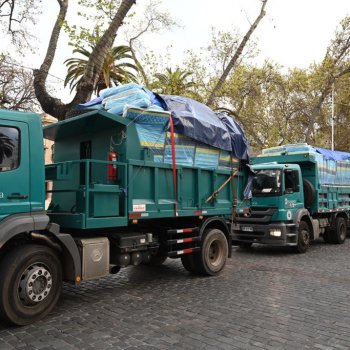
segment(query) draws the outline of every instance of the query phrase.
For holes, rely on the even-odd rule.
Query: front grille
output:
[[[237,219],[238,222],[253,222],[266,223],[270,221],[273,215],[278,209],[275,207],[276,208],[264,207],[251,207],[250,209],[249,216],[244,216],[243,214],[239,214],[238,218]]]

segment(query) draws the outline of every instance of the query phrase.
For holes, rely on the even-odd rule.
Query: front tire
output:
[[[61,293],[62,287],[62,269],[61,264],[57,255],[51,248],[45,246],[30,244],[15,248],[6,255],[2,261],[0,267],[0,315],[2,322],[21,326],[30,324],[45,317],[55,306]]]
[[[308,225],[305,221],[301,221],[299,225],[298,232],[298,237],[296,249],[295,249],[297,253],[305,253],[308,249],[310,245],[311,237],[310,229]]]

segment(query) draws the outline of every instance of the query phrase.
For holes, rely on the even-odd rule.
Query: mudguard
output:
[[[47,226],[49,222],[49,217],[43,212],[38,213],[21,213],[12,215],[7,217],[0,222],[0,248],[13,237],[21,233],[30,232],[36,230],[44,230]]]
[[[307,216],[309,218],[310,224],[311,222],[311,218],[308,210],[304,208],[302,208],[297,210],[296,215],[295,215],[293,220],[296,225],[298,225],[300,221],[303,216]]]

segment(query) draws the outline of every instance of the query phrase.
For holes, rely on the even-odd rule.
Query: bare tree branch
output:
[[[248,31],[243,38],[238,48],[219,79],[216,85],[213,89],[207,101],[207,105],[212,105],[216,96],[223,85],[226,79],[233,68],[236,64],[237,61],[241,55],[244,48],[249,39],[261,20],[265,15],[265,7],[268,0],[262,0],[262,4],[259,15],[254,22],[250,27]]]

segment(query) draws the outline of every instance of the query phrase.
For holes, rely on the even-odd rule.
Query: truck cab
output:
[[[44,154],[41,121],[39,115],[32,113],[26,113],[4,110],[0,110],[0,117],[0,231],[10,235],[14,235],[23,231],[23,226],[34,229],[47,226],[49,219],[44,210],[45,193],[44,182]],[[0,247],[7,241],[8,237],[1,235],[0,240]],[[21,220],[17,220],[19,216]]]
[[[299,164],[280,164],[275,162],[265,164],[253,165],[253,169],[255,174],[252,180],[252,198],[241,202],[238,207],[238,222],[234,228],[236,232],[242,231],[245,234],[237,236],[245,243],[262,242],[274,245],[295,245],[296,241],[296,224],[295,219],[299,211],[304,209],[304,197],[301,172]]]

